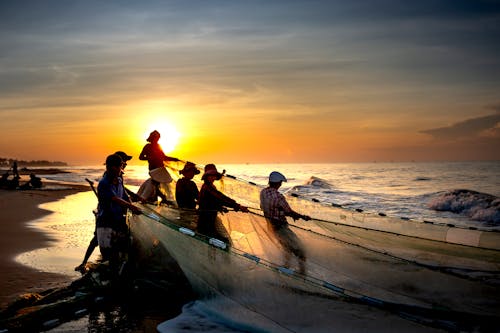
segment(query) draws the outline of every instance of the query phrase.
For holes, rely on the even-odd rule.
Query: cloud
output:
[[[496,105],[497,112],[494,114],[465,120],[454,124],[450,126],[431,129],[421,131],[421,133],[430,134],[435,140],[465,140],[477,138],[485,138],[500,139],[500,108]]]

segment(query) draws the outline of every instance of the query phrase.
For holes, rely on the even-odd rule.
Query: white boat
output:
[[[284,250],[258,208],[260,186],[226,175],[218,188],[239,202],[250,207],[251,214],[232,211],[219,215],[221,224],[231,238],[229,243],[199,234],[195,231],[196,213],[171,206],[142,205],[144,215],[129,215],[132,236],[146,246],[165,248],[178,264],[198,295],[218,315],[246,330],[276,332],[331,332],[333,327],[342,327],[349,331],[431,331],[435,329],[460,330],[499,330],[500,308],[500,233],[484,230],[461,229],[453,226],[403,220],[352,211],[294,197],[289,198],[290,204],[296,209],[313,217],[311,221],[289,221],[291,235],[306,253],[306,272],[299,274],[298,262]],[[183,165],[170,165],[177,170]]]

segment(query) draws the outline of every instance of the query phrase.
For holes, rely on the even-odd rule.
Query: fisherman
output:
[[[18,188],[22,189],[20,190],[37,189],[42,187],[42,182],[40,177],[38,177],[33,173],[31,173],[30,176],[30,180]]]
[[[133,205],[125,190],[121,176],[122,172],[123,162],[119,155],[114,154],[107,156],[106,163],[106,171],[103,177],[99,182],[97,191],[98,199],[98,205],[96,223],[96,231],[98,244],[104,260],[109,260],[110,266],[118,272],[118,267],[120,258],[120,254],[126,252],[128,245],[128,228],[126,224],[126,212],[128,208],[135,214],[140,214],[141,210],[137,207]]]
[[[161,147],[158,142],[160,138],[160,133],[154,129],[150,134],[147,140],[148,142],[143,148],[139,156],[139,160],[147,160],[148,162],[149,174],[154,182],[152,182],[156,187],[156,194],[161,197],[162,201],[167,203],[171,201],[166,197],[171,195],[170,189],[168,185],[173,179],[164,166],[164,161],[179,161],[179,159],[165,155]]]
[[[97,235],[94,229],[94,235],[89,244],[85,253],[84,258],[81,264],[75,267],[75,271],[79,271],[82,274],[86,272],[86,265],[95,248],[98,246]],[[122,151],[118,151],[114,153],[114,154],[119,156],[122,160],[122,165],[120,175],[119,177],[121,178],[123,184],[123,174],[126,167],[129,160],[133,158]],[[132,201],[137,201],[146,202],[142,197],[125,187],[124,188],[127,194],[128,194]],[[96,192],[91,182],[91,186],[97,196],[97,190]],[[96,210],[93,214],[97,214]],[[105,171],[103,178],[106,173]]]
[[[155,169],[164,167],[164,161],[180,161],[176,158],[165,155],[161,147],[158,142],[160,138],[160,133],[154,129],[150,134],[147,140],[148,143],[144,146],[139,156],[140,160],[148,160],[148,167],[150,171]]]
[[[217,216],[218,212],[227,212],[226,206],[232,208],[236,211],[248,212],[248,208],[239,204],[234,200],[216,189],[213,181],[222,179],[223,173],[218,172],[214,164],[207,164],[204,169],[204,173],[202,179],[204,182],[201,188],[198,201],[199,207],[199,213],[197,231],[201,234],[221,240],[229,244],[230,238],[221,221]]]
[[[268,223],[268,225],[285,251],[285,266],[289,266],[290,262],[290,253],[292,253],[298,258],[299,264],[299,272],[304,275],[306,271],[305,266],[306,257],[300,241],[295,234],[289,227],[286,216],[291,216],[294,220],[303,219],[307,221],[311,219],[309,216],[300,214],[292,209],[289,205],[285,197],[277,190],[281,187],[282,183],[287,181],[286,177],[278,171],[272,171],[269,176],[269,186],[262,190],[260,194],[260,206]]]
[[[122,160],[122,171],[120,175],[120,178],[121,176],[123,184],[123,177],[124,171],[127,165],[127,162],[133,158],[133,157],[129,155],[122,151],[118,151],[113,154],[120,156]],[[146,201],[145,199],[136,193],[125,187],[125,191],[129,196],[132,202],[136,202],[139,201],[145,203]]]
[[[178,180],[176,184],[176,198],[177,204],[179,208],[190,209],[195,209],[199,195],[199,191],[196,183],[192,180],[195,175],[200,174],[200,171],[197,169],[195,164],[191,162],[186,162],[183,169],[178,172],[184,176]]]

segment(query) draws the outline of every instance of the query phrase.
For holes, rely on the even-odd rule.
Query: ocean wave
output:
[[[463,189],[457,189],[443,193],[432,199],[428,204],[428,208],[438,211],[448,211],[467,216],[471,219],[496,224],[500,224],[500,198],[489,194]]]
[[[318,177],[312,176],[302,185],[298,185],[294,186],[289,190],[296,192],[299,192],[304,190],[313,189],[331,189],[335,187],[332,185],[327,181]]]

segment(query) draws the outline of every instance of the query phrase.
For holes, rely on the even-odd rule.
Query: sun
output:
[[[155,130],[159,132],[161,136],[160,135],[159,143],[163,150],[165,154],[167,154],[173,151],[179,142],[180,134],[177,130],[172,124],[163,122],[161,123],[156,123],[150,126],[148,130],[144,136],[146,140],[150,133]]]

